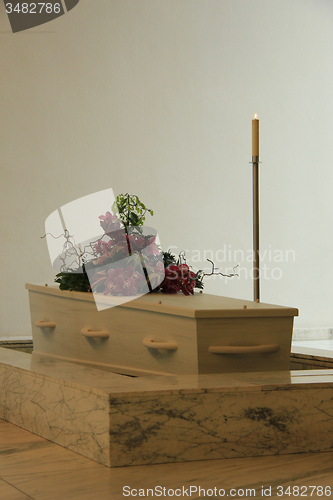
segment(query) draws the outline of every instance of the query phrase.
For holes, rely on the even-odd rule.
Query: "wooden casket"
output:
[[[57,287],[26,284],[29,293],[34,353],[41,355],[127,375],[184,374],[226,373],[289,370],[290,352],[294,316],[298,315],[297,309],[199,293],[193,296],[157,294],[148,294],[114,307],[98,311],[92,293],[61,291]]]

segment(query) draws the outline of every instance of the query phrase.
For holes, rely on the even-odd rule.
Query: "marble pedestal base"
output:
[[[238,457],[324,451],[331,450],[333,446],[333,370],[282,372],[203,375],[163,376],[132,378],[23,353],[0,349],[0,418],[8,421],[109,467]]]

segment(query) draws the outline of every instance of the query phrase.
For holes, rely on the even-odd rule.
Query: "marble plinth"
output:
[[[11,349],[22,352],[31,353],[32,353],[33,349],[33,344],[32,339],[29,338],[25,339],[2,339],[1,337],[0,342],[0,348],[2,347],[4,348]]]
[[[294,369],[311,370],[323,368],[328,369],[333,369],[333,351],[328,349],[324,349],[319,347],[321,342],[313,342],[314,347],[305,347],[298,345],[293,345],[291,350],[290,363],[290,369]],[[333,341],[325,341],[330,343]]]
[[[0,348],[0,418],[6,420],[89,458],[110,467],[224,458],[327,451],[333,448],[333,370],[282,372],[140,377],[133,378]]]

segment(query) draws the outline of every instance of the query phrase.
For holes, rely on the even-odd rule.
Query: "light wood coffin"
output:
[[[194,374],[289,370],[290,350],[294,316],[298,315],[297,309],[198,293],[193,296],[157,294],[148,294],[115,307],[97,311],[93,295],[88,293],[61,291],[55,287],[28,284],[31,315],[34,353],[128,375],[173,374]]]

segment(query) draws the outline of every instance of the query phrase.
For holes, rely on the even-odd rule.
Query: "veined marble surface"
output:
[[[41,378],[37,378],[26,372],[12,371],[9,366],[0,364],[0,417],[27,430],[105,465],[109,465],[109,403],[106,397],[78,390]]]
[[[206,394],[196,395],[153,397],[117,400],[113,402],[111,410],[111,434],[112,448],[111,465],[134,465],[142,463],[142,456],[146,463],[161,463],[197,460],[296,453],[311,451],[329,451],[333,445],[333,437],[331,432],[333,420],[332,391],[318,390],[305,391],[282,391]]]
[[[134,378],[0,348],[0,417],[107,466],[134,465],[235,457],[268,455],[330,450],[333,446],[332,426],[333,422],[333,370],[320,370],[308,371],[172,376],[158,376]]]
[[[313,369],[333,369],[333,340],[315,340],[307,341],[301,340],[299,341],[294,341],[292,345],[290,361],[293,368],[307,370],[312,372]]]

